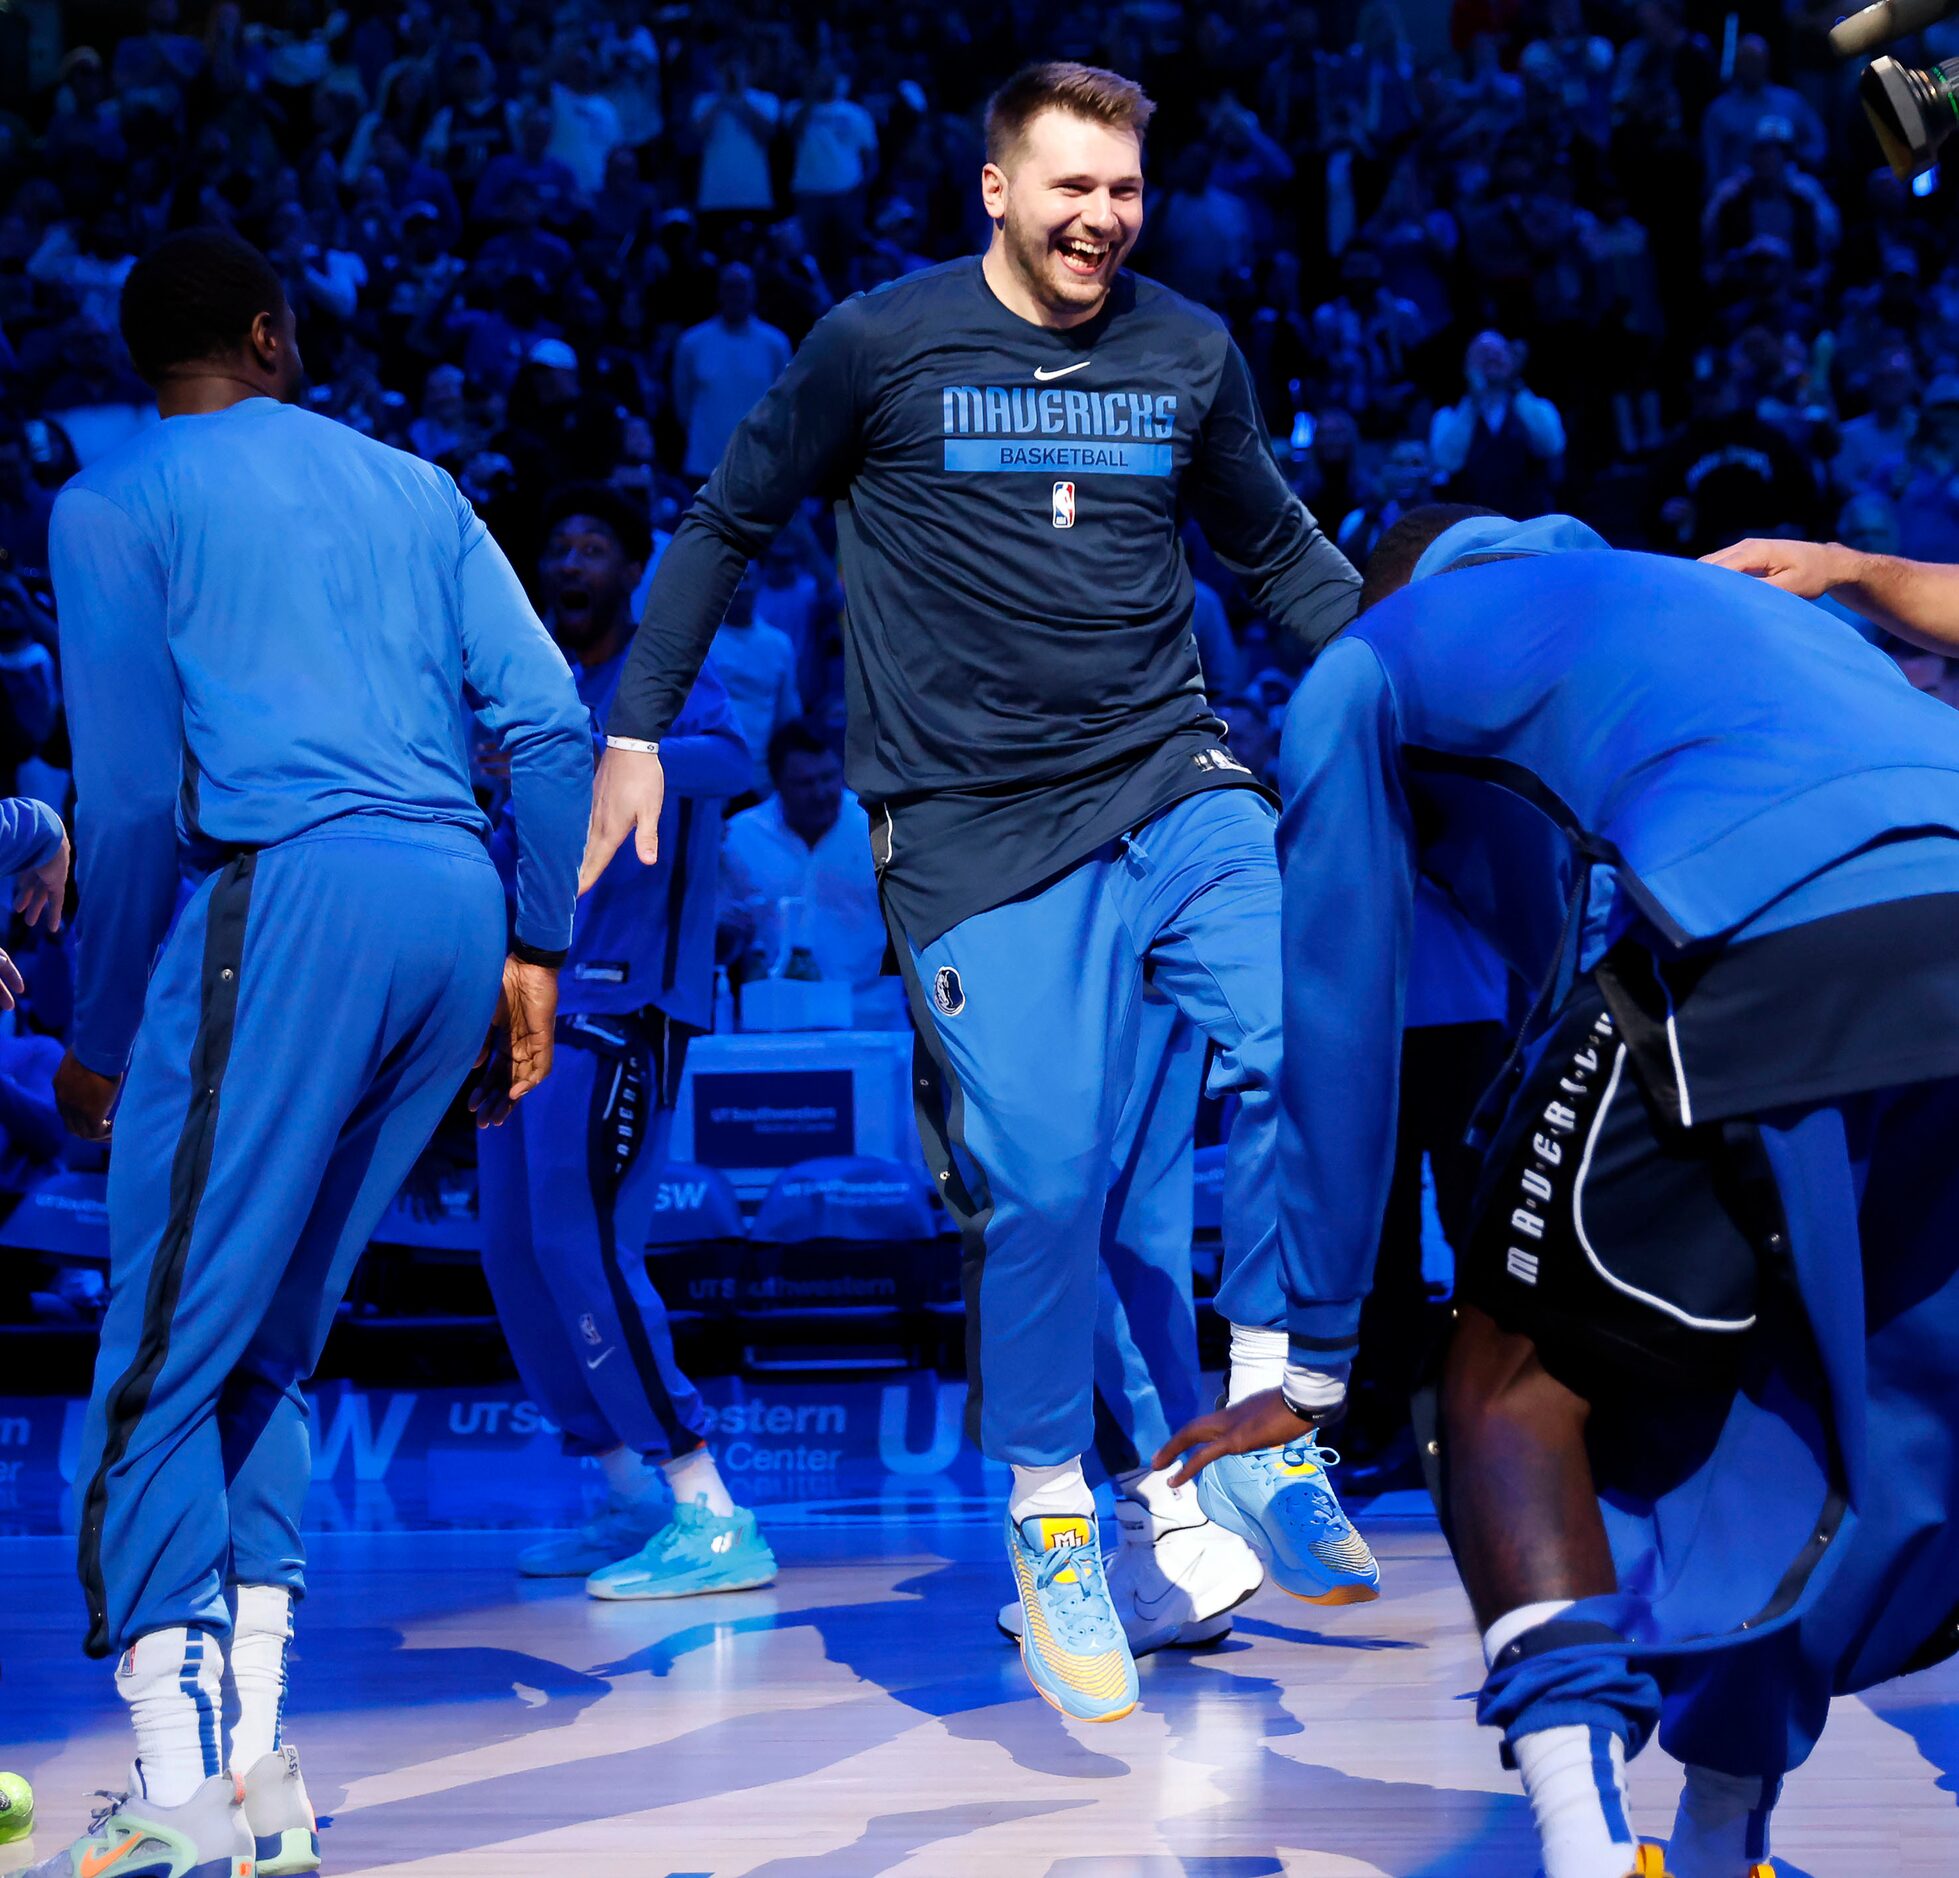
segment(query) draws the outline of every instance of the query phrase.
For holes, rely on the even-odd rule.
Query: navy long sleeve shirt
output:
[[[318,415],[256,397],[212,415],[172,418],[81,473],[56,500],[50,537],[76,783],[81,909],[73,1050],[90,1069],[119,1074],[135,1034],[150,965],[175,912],[181,866],[282,842],[341,816],[372,815],[488,830],[470,789],[467,721],[473,709],[509,754],[520,841],[517,937],[540,951],[561,951],[569,940],[592,763],[589,723],[563,658],[532,611],[507,561],[447,474]]]
[[[833,309],[741,427],[662,560],[607,728],[616,734],[658,739],[672,723],[742,572],[809,494],[835,498],[847,611],[848,781],[869,808],[887,896],[915,943],[1051,878],[1103,842],[1195,789],[1252,783],[1226,753],[1205,697],[1192,630],[1193,580],[1176,528],[1186,506],[1264,612],[1316,648],[1352,619],[1359,580],[1277,473],[1246,365],[1219,318],[1156,284],[1125,273],[1096,319],[1069,332],[1043,328],[1007,310],[970,258],[912,275]]]

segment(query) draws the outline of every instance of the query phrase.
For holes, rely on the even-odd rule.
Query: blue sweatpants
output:
[[[1111,1477],[1141,1467],[1201,1406],[1191,1254],[1194,1225],[1194,1138],[1206,1053],[1205,1042],[1173,1003],[1151,990],[1140,1006],[1135,1066],[1116,1131],[1116,1164],[1105,1214],[1095,1330],[1096,1454]]]
[[[82,1444],[79,1563],[90,1619],[88,1653],[111,1656],[154,1629],[189,1624],[229,1637],[226,1583],[265,1583],[304,1591],[300,1518],[311,1469],[303,1395],[364,1244],[472,1066],[494,1012],[504,946],[503,892],[481,843],[466,831],[362,816],[231,861],[205,881],[188,904],[154,970],[119,1109],[109,1181],[110,1291]]]
[[[1959,1404],[1951,1377],[1959,1327],[1959,1080],[1916,1084],[1775,1114],[1759,1124],[1789,1240],[1801,1310],[1765,1323],[1763,1352],[1717,1431],[1687,1429],[1645,1445],[1685,1456],[1682,1481],[1653,1505],[1626,1494],[1613,1461],[1595,1456],[1622,1593],[1573,1606],[1566,1623],[1602,1622],[1628,1641],[1526,1655],[1492,1674],[1479,1711],[1511,1738],[1569,1719],[1617,1728],[1636,1747],[1658,1718],[1663,1747],[1679,1759],[1771,1782],[1803,1763],[1822,1732],[1832,1695],[1865,1689],[1952,1649],[1959,1627]]]
[[[644,1250],[657,1194],[684,1037],[658,1013],[561,1018],[552,1077],[522,1100],[502,1127],[480,1136],[479,1163],[484,1271],[524,1386],[564,1434],[567,1452],[598,1455],[624,1444],[658,1460],[690,1451],[703,1441],[707,1418],[699,1395],[677,1365],[664,1306],[646,1275]]]
[[[919,1113],[927,1152],[964,1234],[970,1430],[987,1456],[1019,1465],[1058,1465],[1092,1446],[1097,1269],[1121,1115],[1135,1059],[1145,974],[1219,1048],[1212,1088],[1241,1097],[1228,1151],[1220,1311],[1235,1323],[1281,1325],[1285,1313],[1276,1286],[1276,1096],[1280,1050],[1279,887],[1271,807],[1251,790],[1223,789],[1189,797],[1081,862],[1045,889],[973,916],[924,948],[909,947],[907,980],[923,1053]]]

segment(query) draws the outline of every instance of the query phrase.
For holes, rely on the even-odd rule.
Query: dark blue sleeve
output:
[[[94,491],[71,486],[56,501],[49,530],[76,792],[77,873],[82,899],[77,925],[77,978],[70,1048],[85,1066],[103,1075],[121,1075],[137,1030],[151,964],[171,925],[179,882],[176,802],[181,779],[184,732],[181,689],[166,637],[166,577],[156,547],[124,509]]]
[[[534,613],[509,562],[459,491],[455,496],[461,533],[459,615],[465,680],[474,710],[510,760],[510,800],[517,849],[515,940],[542,955],[562,954],[569,945],[584,836],[589,815],[593,762],[590,718],[562,655]]]
[[[736,429],[720,463],[661,557],[607,727],[610,734],[661,741],[674,722],[749,561],[759,557],[806,497],[841,486],[859,446],[862,407],[861,312],[848,301],[827,314],[810,333],[781,376]]]
[[[661,762],[669,795],[726,799],[743,793],[751,783],[753,764],[725,689],[711,660],[704,664],[672,728],[661,741]]]
[[[1400,776],[1399,739],[1392,693],[1371,646],[1349,639],[1335,644],[1310,670],[1289,707],[1280,763],[1284,1046],[1279,1127],[1280,1252],[1293,1362],[1324,1370],[1353,1360],[1362,1306],[1370,1286],[1395,1158],[1400,1043],[1416,878],[1413,826]]]
[[[12,876],[40,866],[58,853],[66,832],[58,814],[46,804],[29,797],[0,798],[0,876]]]
[[[1235,344],[1228,341],[1218,389],[1205,418],[1183,492],[1213,551],[1244,585],[1260,611],[1316,652],[1352,621],[1358,605],[1360,577],[1280,475],[1246,362]]]

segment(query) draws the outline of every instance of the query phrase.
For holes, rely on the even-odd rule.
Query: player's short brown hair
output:
[[[1012,156],[1033,119],[1045,110],[1056,110],[1114,128],[1132,130],[1142,139],[1156,107],[1138,83],[1109,70],[1071,61],[1052,61],[1025,66],[994,93],[986,110],[986,161],[1000,166]]]

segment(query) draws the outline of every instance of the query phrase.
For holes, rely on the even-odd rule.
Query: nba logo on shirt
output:
[[[1053,484],[1052,511],[1053,526],[1058,529],[1069,528],[1075,524],[1075,486],[1073,482],[1065,481]]]

